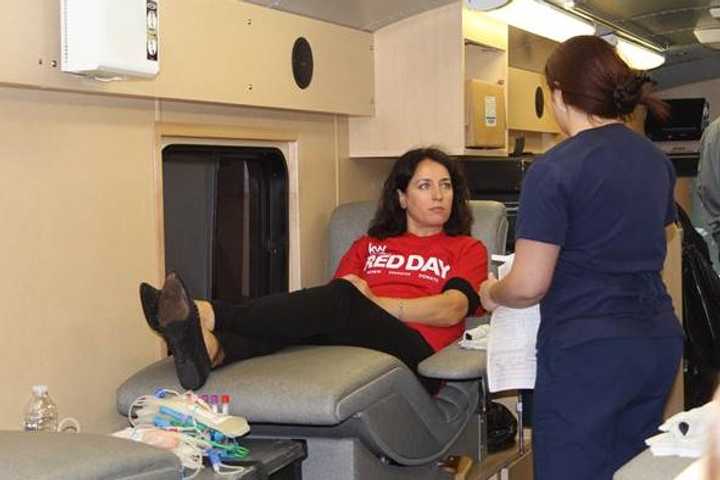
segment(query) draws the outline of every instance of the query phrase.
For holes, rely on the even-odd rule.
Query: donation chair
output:
[[[423,376],[446,380],[437,396],[430,397],[411,370],[393,356],[363,348],[339,346],[305,346],[288,348],[276,353],[239,362],[212,371],[207,382],[198,393],[228,393],[231,397],[229,413],[246,417],[251,425],[251,436],[260,437],[299,439],[306,441],[308,457],[302,464],[303,477],[310,480],[410,479],[414,480],[451,478],[437,463],[448,455],[465,455],[480,460],[484,446],[483,433],[485,351],[462,350],[454,343],[422,362],[419,369]],[[376,207],[374,201],[340,205],[333,214],[330,223],[328,272],[333,273],[342,255],[356,238],[365,233]],[[125,416],[133,400],[160,387],[180,389],[171,358],[166,358],[142,369],[118,388],[117,408]],[[503,203],[490,201],[471,201],[474,220],[472,235],[484,242],[489,254],[504,253],[508,224]]]

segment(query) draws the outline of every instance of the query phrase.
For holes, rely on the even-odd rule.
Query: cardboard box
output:
[[[466,81],[466,138],[465,143],[468,148],[505,148],[506,138],[506,114],[504,90],[504,86],[487,83],[476,79]]]

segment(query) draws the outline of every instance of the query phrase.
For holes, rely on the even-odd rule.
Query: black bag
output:
[[[720,367],[720,278],[714,270],[710,258],[708,246],[703,238],[695,229],[685,211],[677,204],[678,217],[683,229],[682,254],[683,304],[683,325],[686,337],[685,346],[685,356],[687,360],[686,377],[686,408],[692,408],[703,404],[710,400],[716,384],[716,375]]]
[[[503,450],[512,446],[515,442],[515,437],[517,433],[518,423],[511,411],[502,404],[497,402],[491,401],[487,409],[488,453],[494,453]]]

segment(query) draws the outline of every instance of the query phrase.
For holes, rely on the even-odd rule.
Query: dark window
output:
[[[288,185],[286,164],[282,152],[276,148],[262,147],[238,147],[183,145],[170,145],[163,150],[163,187],[166,272],[176,270],[182,275],[193,297],[240,302],[246,299],[288,290]]]

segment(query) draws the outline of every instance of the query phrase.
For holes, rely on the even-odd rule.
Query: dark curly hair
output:
[[[424,160],[429,159],[442,165],[449,171],[453,192],[453,199],[451,213],[449,218],[443,227],[444,232],[449,236],[470,235],[473,218],[467,202],[469,198],[469,194],[464,176],[458,165],[444,152],[435,148],[420,148],[406,152],[395,163],[390,174],[385,182],[377,210],[368,230],[368,235],[381,239],[404,234],[407,229],[406,211],[400,206],[398,190],[405,192],[410,180],[414,174],[418,164]]]

